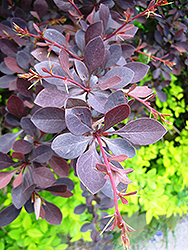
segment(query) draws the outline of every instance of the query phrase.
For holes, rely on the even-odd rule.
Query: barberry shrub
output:
[[[147,73],[150,66],[133,60],[132,55],[139,50],[126,41],[134,37],[138,29],[133,23],[135,19],[144,16],[156,15],[157,7],[169,4],[165,0],[152,0],[143,12],[134,15],[134,2],[117,0],[103,1],[90,1],[54,0],[59,12],[63,10],[64,16],[59,19],[48,13],[48,5],[46,1],[36,1],[33,6],[34,10],[29,13],[38,20],[37,24],[28,19],[32,16],[26,17],[24,10],[31,6],[30,1],[21,2],[22,9],[17,7],[10,1],[3,1],[3,8],[7,15],[12,16],[9,20],[10,26],[5,22],[0,24],[3,30],[0,41],[3,61],[0,66],[0,71],[5,74],[0,78],[0,87],[15,91],[8,99],[4,113],[4,127],[19,128],[19,133],[6,133],[0,137],[0,171],[0,188],[4,188],[13,179],[11,192],[12,204],[0,212],[0,227],[4,226],[16,219],[23,206],[28,213],[35,212],[36,220],[40,217],[54,225],[60,224],[62,220],[62,213],[58,207],[41,197],[40,191],[45,191],[66,198],[73,196],[74,182],[68,177],[70,168],[74,168],[75,174],[80,180],[83,194],[86,198],[86,205],[82,204],[75,208],[75,213],[80,214],[87,208],[89,212],[93,214],[93,223],[86,223],[81,227],[83,232],[91,228],[91,237],[95,244],[94,249],[98,249],[112,237],[105,234],[99,235],[100,230],[105,231],[112,230],[117,226],[121,231],[121,237],[124,246],[129,246],[128,232],[133,230],[123,219],[118,208],[118,200],[124,204],[128,205],[127,196],[135,195],[137,191],[127,194],[127,186],[132,182],[127,176],[133,169],[124,169],[120,163],[135,156],[135,146],[153,144],[162,138],[167,131],[163,125],[156,119],[160,118],[165,123],[167,114],[161,114],[150,105],[150,101],[155,95],[152,89],[146,86],[137,86]],[[145,106],[147,112],[141,117],[131,116],[131,106],[135,100]],[[105,209],[115,206],[114,214],[109,217],[102,211],[101,218],[95,209]],[[173,62],[154,57],[168,66],[173,66]],[[92,201],[96,201],[97,207],[93,208]],[[59,24],[67,21],[66,25]]]

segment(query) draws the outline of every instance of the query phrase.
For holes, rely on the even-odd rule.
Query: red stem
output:
[[[72,1],[70,0],[67,1],[72,4],[72,5],[76,10],[79,14],[81,18],[85,21],[85,20],[82,14],[75,4],[74,4],[73,0]]]

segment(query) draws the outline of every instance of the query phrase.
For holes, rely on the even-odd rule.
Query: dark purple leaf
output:
[[[12,158],[17,159],[23,161],[25,161],[25,157],[24,154],[17,152],[13,152],[12,154]]]
[[[34,183],[41,188],[46,188],[50,186],[54,183],[56,179],[55,179],[54,175],[51,170],[46,167],[39,167],[32,170],[32,175]]]
[[[104,77],[100,79],[100,83],[101,83],[108,80],[111,77],[117,75],[122,79],[121,83],[120,83],[113,87],[117,89],[122,88],[129,84],[131,81],[132,83],[133,75],[134,77],[134,72],[130,69],[126,67],[116,67],[114,68],[109,71],[108,71]]]
[[[17,170],[14,170],[10,171],[0,172],[0,189],[6,186],[11,180],[14,174],[14,172]]]
[[[107,112],[104,117],[104,128],[103,126],[102,131],[108,130],[110,128],[124,120],[129,116],[130,112],[130,108],[128,104],[122,104],[120,105],[115,107]]]
[[[115,65],[119,60],[122,55],[122,51],[121,46],[117,44],[112,44],[114,45],[111,45],[109,49],[110,53],[110,57],[107,62],[105,66],[105,68],[109,68]]]
[[[49,161],[50,166],[58,176],[64,177],[69,175],[69,166],[66,160],[58,156],[54,155],[53,154]]]
[[[111,88],[112,88],[122,82],[121,76],[120,78],[118,75],[117,75],[110,77],[110,78],[98,85],[98,86],[101,90],[105,90]]]
[[[12,75],[5,75],[1,77],[0,78],[0,88],[7,89],[5,88],[9,88],[10,83],[15,80],[16,80],[16,76]]]
[[[17,78],[17,80],[16,84],[18,92],[25,97],[33,98],[33,89],[27,89],[31,86],[31,82],[30,82],[26,80],[21,78]]]
[[[66,109],[70,109],[76,107],[85,107],[89,108],[89,105],[84,101],[80,99],[74,98],[68,98],[66,104]]]
[[[35,113],[31,119],[31,120],[37,128],[41,130],[46,133],[56,133],[61,131],[65,129],[66,128],[65,119],[65,111],[59,108],[53,107],[47,107],[39,109],[36,113],[35,111]]]
[[[75,41],[79,49],[83,52],[85,47],[85,32],[81,30],[78,30],[75,35]]]
[[[127,44],[123,44],[121,45],[122,51],[122,56],[126,59],[130,57],[134,52],[135,51],[135,47],[131,46],[133,45]]]
[[[135,6],[135,1],[133,0],[114,0],[117,5],[121,8],[125,9],[132,8]]]
[[[103,27],[102,28],[102,23],[103,22],[100,21],[96,22],[88,26],[85,33],[85,44],[86,44],[93,39],[102,35]]]
[[[9,133],[1,136],[0,139],[0,151],[4,153],[8,153],[12,147],[12,145],[17,138],[23,131],[23,130],[18,131],[20,132],[14,133]]]
[[[111,139],[103,137],[103,139],[106,143],[111,152],[115,155],[125,154],[126,155],[130,158],[134,157],[135,155],[135,150],[133,146],[132,147],[131,143],[124,139]]]
[[[49,146],[45,145],[40,145],[33,151],[32,156],[32,161],[34,161],[40,163],[44,163],[48,161],[51,157],[53,153],[53,152]]]
[[[67,127],[72,134],[77,135],[83,135],[87,132],[91,131],[92,130],[92,126],[91,119],[92,118],[91,111],[86,107],[77,107],[70,109],[66,109],[65,114],[65,119]]]
[[[62,46],[65,45],[65,36],[58,31],[54,29],[47,29],[45,32],[44,37],[52,42],[56,42],[58,44]],[[53,45],[52,50],[55,52],[59,54],[60,50],[62,49],[58,48],[60,47],[54,46]],[[50,43],[48,42],[46,41],[46,43]]]
[[[71,74],[69,68],[69,56],[67,52],[63,50],[62,49],[59,53],[59,61],[62,68],[67,75],[71,76]]]
[[[30,54],[29,54],[24,51],[18,51],[16,56],[16,60],[18,64],[21,68],[25,70],[29,70],[31,59],[31,58]]]
[[[66,12],[70,10],[75,10],[72,4],[66,0],[54,0],[55,3],[59,9]]]
[[[25,204],[27,200],[25,198],[23,193],[23,189],[22,182],[20,185],[15,188],[12,188],[11,194],[12,200],[13,203],[16,208],[19,209]]]
[[[34,191],[36,187],[36,184],[31,184],[31,185],[26,187],[23,191],[23,195],[26,200],[28,200],[31,196],[31,195]]]
[[[39,93],[35,99],[34,103],[42,107],[56,107],[60,108],[64,106],[65,100],[66,100],[68,96],[67,92],[62,91],[55,88],[46,88],[39,92]]]
[[[15,95],[11,95],[13,96],[10,96],[7,102],[7,110],[12,114],[17,117],[22,117],[22,116],[24,112],[24,105],[22,99]]]
[[[163,39],[163,37],[160,31],[159,30],[155,30],[154,36],[157,43],[160,43],[158,44],[162,45]]]
[[[147,97],[152,94],[153,94],[153,90],[149,88],[146,86],[137,86],[136,88],[131,91],[130,90],[130,94],[136,97],[146,98]]]
[[[21,120],[21,126],[26,134],[27,134],[35,138],[35,136],[39,137],[40,133],[39,131],[33,123],[30,118],[27,117],[23,117]]]
[[[62,184],[55,184],[57,185],[53,185],[46,188],[43,190],[51,192],[60,196],[61,196],[61,194],[65,192],[67,190],[67,186]]]
[[[155,90],[157,91],[157,95],[160,101],[162,102],[166,102],[167,98],[167,95],[164,91],[160,90]]]
[[[39,17],[43,17],[46,13],[48,9],[48,5],[46,1],[44,0],[35,0],[33,7],[34,7],[34,11],[36,11],[38,13]]]
[[[74,186],[74,182],[70,179],[65,177],[61,178],[60,178],[55,181],[56,182],[52,184],[54,185],[59,184],[63,184],[67,185],[67,189],[70,191],[72,191],[73,190],[75,185]]]
[[[0,168],[1,170],[7,168],[11,166],[13,166],[17,165],[17,163],[13,161],[10,157],[11,156],[9,156],[6,154],[2,152],[0,152]]]
[[[40,47],[31,52],[31,55],[40,62],[44,61],[48,61],[46,60],[50,59],[50,61],[56,62],[58,63],[59,61],[57,56],[53,51],[51,52],[49,58],[48,56],[48,52],[47,48]]]
[[[18,47],[17,46],[12,40],[8,39],[0,39],[0,48],[2,52],[6,55],[11,57],[15,57],[18,50]]]
[[[19,67],[19,65],[17,63],[16,59],[15,59],[11,57],[5,57],[4,60],[5,63],[8,68],[13,71],[17,73],[25,73],[23,69]]]
[[[17,152],[19,152],[23,154],[27,154],[31,152],[33,148],[33,145],[28,141],[22,139],[18,139],[20,140],[15,141],[12,147],[13,150]]]
[[[86,223],[84,224],[83,224],[80,230],[82,232],[87,232],[89,230],[93,229],[93,224],[91,223]]]
[[[88,151],[87,151],[78,158],[76,168],[77,170],[77,174],[79,178],[86,188],[93,194],[94,194],[101,190],[104,185],[106,181],[104,178],[105,174],[100,172],[97,170],[96,169],[96,163],[101,163],[101,159],[98,154],[95,148],[95,144],[94,142]]]
[[[0,227],[3,227],[9,224],[17,218],[21,211],[21,207],[20,209],[17,209],[13,204],[7,207],[3,210],[0,213]]]
[[[88,74],[88,70],[83,62],[75,59],[74,62],[76,70],[76,71],[78,74],[81,80],[84,81],[87,77],[89,73]]]
[[[109,20],[110,14],[109,8],[103,4],[101,2],[99,9],[99,16],[100,20],[102,20],[103,24],[104,32],[104,34],[107,28],[107,25]]]
[[[149,118],[142,118],[132,121],[125,125],[125,126],[114,133],[128,140],[134,144],[143,145],[153,144],[154,143],[161,139],[165,134],[167,131],[161,123],[156,120]]]
[[[51,146],[52,148],[55,152],[57,154],[61,157],[67,159],[72,159],[76,158],[82,154],[85,150],[88,144],[92,137],[75,136],[70,133],[65,133],[67,134],[62,134],[56,137],[53,141]]]
[[[19,26],[19,27],[23,29],[27,28],[28,30],[27,22],[24,20],[18,17],[13,17],[11,20],[11,25],[13,29],[15,24]]]
[[[77,214],[82,214],[85,210],[87,206],[85,205],[87,204],[81,204],[77,206],[76,206],[74,210],[74,213]]]
[[[150,67],[148,65],[138,62],[129,62],[131,63],[127,63],[125,66],[125,67],[130,69],[134,72],[134,76],[132,80],[130,81],[133,83],[137,82],[143,79],[147,73]]]
[[[60,225],[62,220],[62,214],[59,208],[53,204],[49,202],[48,203],[45,199],[45,204],[42,204],[42,206],[45,212],[45,220],[51,224],[54,225]]]
[[[5,121],[10,125],[16,127],[20,125],[20,120],[19,122],[20,119],[19,118],[15,116],[10,113],[7,113],[5,116]]]
[[[87,67],[90,73],[90,74],[100,66],[102,65],[104,59],[105,49],[103,42],[101,37],[97,37],[88,42],[88,43],[85,49],[84,56],[84,60]]]
[[[107,99],[107,96],[105,92],[103,91],[101,91],[93,90],[91,94],[90,92],[88,95],[88,103],[92,108],[101,113],[105,113],[105,111],[104,106]]]
[[[105,108],[106,112],[107,112],[117,106],[122,105],[120,104],[125,104],[125,95],[123,91],[119,90],[117,91],[115,91],[111,94],[109,96],[105,104]]]

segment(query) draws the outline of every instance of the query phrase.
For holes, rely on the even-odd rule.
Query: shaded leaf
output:
[[[56,133],[61,131],[65,129],[66,128],[65,119],[65,111],[61,109],[54,107],[47,107],[39,109],[32,117],[31,120],[37,128],[41,130],[46,133]]]
[[[75,185],[74,184],[74,183],[71,179],[64,177],[63,178],[59,178],[52,184],[54,185],[59,184],[63,184],[67,185],[67,189],[70,191],[72,191],[73,190]]]
[[[50,61],[59,62],[57,55],[52,51],[50,54],[49,58],[48,56],[48,52],[47,48],[40,47],[36,49],[31,52],[31,55],[40,62],[44,61],[48,61],[46,60],[50,59]]]
[[[62,46],[65,45],[65,36],[58,31],[54,29],[47,29],[45,32],[44,37],[52,42],[55,42]],[[53,46],[52,49],[54,52],[59,53],[61,49],[59,47],[55,46]],[[50,42],[46,41],[44,42],[48,43]]]
[[[15,188],[12,188],[11,193],[12,201],[14,205],[17,209],[19,209],[26,203],[27,199],[25,199],[23,192],[23,187],[22,182],[20,185]]]
[[[46,167],[38,167],[40,168],[36,168],[32,170],[32,175],[34,183],[41,188],[47,188],[47,187],[52,185],[55,181],[56,180],[54,176],[54,175],[51,170]]]
[[[17,152],[19,152],[23,154],[27,154],[31,152],[33,147],[33,145],[29,142],[25,140],[21,139],[20,139],[16,141],[15,141],[12,147],[13,150]]]
[[[36,126],[33,123],[29,117],[23,117],[21,120],[21,126],[26,134],[27,134],[35,138],[35,136],[39,137],[40,133]]]
[[[135,47],[131,46],[133,45],[127,44],[123,44],[121,45],[122,51],[122,56],[126,59],[130,57],[134,52],[135,51]]]
[[[18,47],[12,40],[4,38],[1,38],[0,41],[0,48],[3,53],[8,56],[12,57],[16,57],[16,54],[18,50]],[[2,29],[3,31],[4,29],[4,24],[2,28],[2,26],[0,26]]]
[[[45,201],[45,204],[42,204],[42,206],[45,212],[45,220],[51,224],[54,225],[60,225],[62,220],[62,214],[59,208],[53,204],[49,202]]]
[[[26,51],[18,51],[16,55],[16,60],[19,66],[20,67],[24,70],[27,70],[25,71],[29,70],[31,59],[31,58],[30,54],[25,52]]]
[[[90,109],[89,109],[86,107],[77,107],[70,109],[66,109],[65,114],[65,119],[67,127],[71,133],[72,133],[75,135],[83,135],[87,132],[91,131],[92,129],[92,125],[91,121],[92,115]]]
[[[26,80],[21,78],[17,78],[16,85],[18,92],[25,97],[33,98],[33,89],[27,89],[31,86],[31,82],[30,82]]]
[[[46,13],[48,9],[48,5],[46,1],[44,0],[35,0],[33,7],[34,11],[36,11],[39,15],[39,17],[43,17]]]
[[[166,133],[167,131],[162,124],[154,119],[150,118],[141,118],[133,121],[131,121],[122,128],[115,132],[114,134],[116,134],[128,140],[134,144],[143,145],[153,144],[154,143],[161,139]]]
[[[0,213],[0,227],[3,227],[9,224],[17,218],[21,211],[21,207],[20,209],[17,209],[13,204],[7,207],[3,210]]]
[[[58,156],[54,155],[53,154],[49,161],[50,166],[58,176],[64,177],[69,175],[69,166],[66,160]]]
[[[94,142],[88,151],[87,151],[79,157],[77,161],[76,168],[77,174],[79,178],[86,188],[93,194],[94,194],[101,190],[101,189],[104,185],[106,181],[104,178],[105,174],[100,172],[97,170],[96,169],[96,165],[97,163],[101,163],[101,159],[98,154],[95,148],[95,144]]]
[[[91,40],[102,35],[102,29],[103,31],[102,23],[103,22],[100,21],[96,22],[88,26],[85,33],[85,44],[86,44]]]
[[[130,69],[134,72],[134,76],[132,80],[130,81],[133,83],[137,82],[143,79],[147,73],[150,67],[148,65],[138,62],[129,62],[131,63],[127,63],[125,66],[125,67]]]
[[[17,138],[23,131],[23,130],[18,131],[20,132],[14,133],[9,133],[1,136],[0,139],[0,151],[4,153],[8,153],[12,147],[12,145]]]
[[[107,62],[105,66],[105,68],[109,68],[115,65],[119,60],[122,55],[122,50],[120,45],[116,44],[112,44],[109,49],[110,55],[110,57]]]
[[[17,170],[14,170],[10,171],[0,172],[0,189],[6,186],[11,180],[14,174],[14,172]]]
[[[5,154],[7,153],[0,152],[0,168],[1,170],[7,168],[11,166],[14,166],[18,164],[12,160],[9,155]]]
[[[100,66],[102,65],[104,59],[105,49],[103,42],[101,37],[97,37],[88,42],[88,43],[85,49],[84,56],[84,60],[87,67],[90,73],[90,74]]]
[[[90,92],[88,95],[88,103],[92,108],[101,113],[105,113],[105,108],[104,110],[105,103],[107,99],[107,93],[104,92],[106,91],[100,91],[102,90],[98,91],[97,89],[95,90],[93,90],[91,94]]]
[[[99,17],[101,21],[102,19],[104,31],[104,34],[107,28],[107,26],[109,19],[110,15],[110,11],[108,7],[105,5],[101,3],[99,9]]]
[[[69,109],[77,107],[85,107],[89,108],[89,105],[83,100],[75,98],[68,98],[66,104],[66,109]]]
[[[67,159],[72,159],[76,158],[84,152],[88,144],[92,137],[90,137],[76,136],[70,133],[65,133],[67,134],[62,134],[56,137],[53,141],[51,146],[52,148],[55,152],[57,154],[61,157]]]
[[[44,163],[48,161],[51,157],[53,153],[53,152],[49,146],[45,145],[40,145],[33,151],[32,156],[32,161],[34,161],[40,163]]]
[[[121,90],[117,90],[119,91],[114,91],[114,92],[110,94],[105,104],[105,108],[106,112],[107,112],[117,106],[122,105],[120,104],[125,104],[125,95],[123,91]]]
[[[82,61],[78,60],[75,59],[74,62],[76,70],[76,71],[78,74],[81,80],[84,81],[87,77],[89,73],[88,74],[88,70],[85,65]]]
[[[11,95],[8,100],[7,103],[7,108],[10,113],[17,117],[22,117],[22,116],[24,112],[24,105],[22,99],[15,95]]]

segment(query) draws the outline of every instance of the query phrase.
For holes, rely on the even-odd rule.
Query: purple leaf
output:
[[[28,71],[30,66],[31,57],[29,53],[27,53],[24,51],[18,51],[16,56],[16,60],[20,68],[21,67],[23,69]]]
[[[87,67],[90,73],[90,74],[100,66],[102,65],[104,58],[105,51],[105,47],[101,37],[97,37],[88,42],[88,43],[85,49],[84,56],[84,60]]]
[[[59,61],[62,68],[67,75],[71,77],[71,74],[69,68],[69,56],[67,52],[63,50],[62,49],[59,53]]]
[[[54,175],[51,170],[46,167],[39,167],[32,170],[32,175],[34,183],[35,184],[41,188],[46,188],[50,186],[54,183],[56,179],[55,179]]]
[[[89,230],[93,229],[93,224],[91,223],[86,223],[84,224],[83,224],[80,230],[82,232],[87,232]]]
[[[3,38],[5,39],[0,39],[0,48],[3,53],[8,56],[12,57],[16,57],[16,52],[17,54],[18,48],[17,46],[12,40],[8,39],[7,39]],[[3,29],[5,28],[0,26],[3,30],[5,30]]]
[[[107,93],[104,92],[106,91],[102,91],[100,90],[96,89],[91,92],[93,93],[89,93],[88,96],[88,103],[92,108],[101,113],[105,113],[105,111],[104,106],[107,99]]]
[[[111,77],[117,75],[122,79],[121,83],[120,83],[113,87],[117,89],[122,88],[129,84],[132,80],[134,75],[134,73],[131,69],[124,67],[116,67],[108,71],[104,77],[100,79],[100,83],[101,83],[108,80]]]
[[[20,139],[16,141],[15,141],[12,147],[13,150],[17,152],[19,152],[23,154],[27,154],[31,152],[33,148],[33,145],[29,142],[25,140],[21,139]]]
[[[91,131],[92,129],[91,117],[92,119],[91,110],[86,107],[76,107],[71,109],[66,109],[65,114],[65,119],[67,127],[72,134],[77,135],[83,135],[87,132]]]
[[[104,34],[106,30],[107,29],[107,25],[109,20],[110,14],[109,8],[103,4],[101,2],[99,9],[99,17],[102,22],[103,22]]]
[[[75,136],[70,133],[65,133],[67,134],[62,134],[56,137],[53,141],[51,146],[52,148],[55,152],[57,154],[61,157],[67,159],[72,159],[76,158],[82,154],[85,150],[88,144],[92,137]]]
[[[0,139],[0,151],[4,153],[8,153],[12,147],[12,145],[17,138],[23,131],[23,130],[18,131],[20,132],[14,133],[9,133],[1,136]]]
[[[135,150],[133,146],[132,147],[131,143],[124,139],[111,139],[104,137],[102,137],[105,142],[107,145],[110,151],[115,155],[125,154],[126,155],[130,158],[131,158],[135,156]]]
[[[66,104],[66,109],[69,109],[77,107],[85,107],[89,108],[89,105],[84,101],[80,99],[74,98],[68,98]]]
[[[11,95],[13,96],[10,96],[7,102],[7,108],[8,112],[9,112],[15,116],[18,117],[22,117],[22,116],[24,112],[24,105],[22,99],[15,95]]]
[[[30,82],[26,80],[21,78],[17,78],[16,85],[18,92],[25,97],[33,98],[33,89],[29,89],[29,90],[27,89],[31,86],[31,82]]]
[[[55,3],[59,9],[65,12],[69,11],[70,10],[75,10],[72,4],[66,0],[54,0]]]
[[[5,57],[4,60],[5,63],[8,68],[13,71],[17,73],[25,73],[23,69],[19,67],[19,65],[17,63],[16,59],[15,59],[11,57]]]
[[[130,108],[128,104],[122,104],[120,105],[115,107],[107,112],[104,117],[104,127],[100,130],[104,131],[107,130],[120,122],[124,120],[129,116],[130,112]]]
[[[64,106],[64,103],[68,96],[67,92],[62,91],[55,88],[46,88],[39,92],[39,93],[35,99],[34,103],[44,108],[45,107],[56,107],[60,108]]]
[[[122,105],[120,104],[125,104],[125,95],[123,91],[119,90],[117,91],[116,91],[109,95],[109,96],[105,104],[105,108],[106,112],[107,112],[117,106]]]
[[[49,146],[45,145],[40,145],[33,151],[32,156],[32,161],[34,161],[40,163],[44,163],[48,161],[51,157],[53,153],[53,152]]]
[[[85,32],[82,30],[78,30],[75,35],[75,41],[79,49],[83,52],[85,47]]]
[[[87,77],[89,73],[88,74],[88,70],[83,62],[75,59],[74,62],[76,70],[76,72],[77,72],[79,76],[82,81],[86,80]]]
[[[54,185],[59,184],[63,184],[67,185],[67,189],[70,191],[72,191],[73,190],[75,185],[74,186],[74,182],[70,179],[65,177],[61,178],[59,178],[55,181],[56,182],[52,184]]]
[[[55,42],[62,46],[65,45],[65,36],[58,31],[54,29],[47,29],[45,32],[44,37],[49,40],[53,42]],[[57,53],[59,54],[60,50],[61,50],[60,48],[56,46],[52,46],[52,50]],[[50,43],[48,42],[46,41],[46,43]]]
[[[11,180],[14,174],[14,172],[17,170],[14,170],[10,171],[0,172],[0,189],[6,186]]]
[[[129,44],[123,44],[121,45],[122,51],[122,56],[126,59],[130,57],[134,53],[135,49],[136,48]]]
[[[134,144],[143,145],[153,144],[154,143],[161,139],[166,133],[167,131],[161,123],[153,119],[149,118],[142,118],[132,121],[125,125],[125,126],[114,133],[128,140]]]
[[[5,75],[1,77],[0,78],[0,88],[7,89],[5,88],[9,88],[10,83],[15,80],[16,80],[16,76],[14,75]]]
[[[0,213],[0,227],[3,227],[9,224],[17,218],[21,211],[21,207],[20,209],[17,209],[13,204],[7,207],[3,210]]]
[[[57,62],[59,62],[57,55],[53,52],[51,52],[49,58],[48,55],[48,50],[46,48],[40,47],[31,52],[31,55],[40,62],[44,61],[48,61],[46,60],[50,59],[50,61]]]
[[[48,5],[46,1],[44,0],[35,0],[33,7],[34,11],[36,11],[39,15],[39,17],[43,17],[46,13],[48,9]]]
[[[105,68],[109,68],[115,65],[119,60],[122,55],[122,51],[121,46],[117,44],[112,44],[114,45],[111,45],[109,49],[110,53],[110,57],[107,62],[105,66]]]
[[[101,190],[104,185],[106,181],[104,178],[105,174],[100,172],[97,170],[96,169],[96,163],[101,163],[101,159],[98,154],[95,148],[95,144],[94,142],[88,151],[87,151],[78,158],[76,168],[77,170],[77,174],[79,178],[86,188],[93,194],[94,194]]]
[[[110,78],[98,85],[98,86],[101,90],[105,90],[111,88],[112,88],[122,82],[121,76],[120,78],[118,75],[117,75],[110,77]]]
[[[53,154],[49,161],[50,166],[58,176],[64,177],[69,175],[69,166],[66,160],[58,156],[54,155]]]
[[[59,208],[53,204],[49,202],[48,203],[45,199],[45,204],[42,204],[42,206],[45,212],[45,220],[51,224],[54,225],[60,225],[62,220],[62,214]]]
[[[61,109],[54,107],[47,107],[39,109],[36,113],[35,111],[35,113],[31,119],[31,120],[37,128],[41,130],[46,133],[56,133],[61,131],[65,129],[66,128],[65,119],[65,111]]]
[[[73,194],[73,193],[68,190],[67,191],[67,187],[66,185],[58,184],[60,185],[56,184],[58,185],[53,185],[45,189],[45,191],[49,191],[50,192],[54,195],[60,196],[61,197],[68,198],[74,195]]]
[[[77,214],[82,214],[85,210],[87,206],[85,205],[87,204],[81,204],[77,206],[76,206],[74,210],[74,213]]]
[[[150,67],[148,65],[138,62],[129,62],[131,63],[127,63],[125,66],[125,67],[130,69],[134,72],[134,76],[132,80],[130,81],[133,83],[137,82],[143,79],[147,73]]]
[[[13,161],[10,157],[11,156],[9,156],[6,154],[2,152],[0,152],[0,168],[1,170],[7,168],[11,166],[13,166],[17,165],[17,163]]]
[[[26,203],[27,199],[25,199],[23,192],[23,187],[22,182],[20,185],[15,188],[12,188],[11,194],[12,200],[13,203],[16,208],[19,209]]]
[[[33,123],[30,118],[26,117],[23,117],[21,120],[21,126],[26,134],[27,134],[35,138],[36,135],[38,139],[38,136],[39,138],[40,133],[39,131]]]
[[[149,88],[146,86],[137,86],[136,88],[131,91],[130,90],[130,94],[136,97],[146,98],[147,97],[152,94],[153,94],[153,90]]]
[[[103,31],[102,23],[103,22],[100,21],[96,22],[88,26],[85,33],[85,44],[86,44],[93,39],[102,35],[102,29]]]

